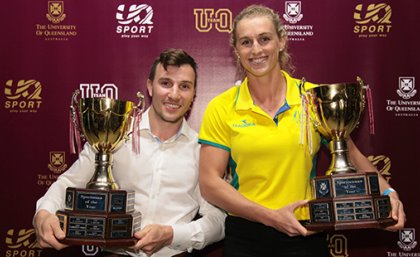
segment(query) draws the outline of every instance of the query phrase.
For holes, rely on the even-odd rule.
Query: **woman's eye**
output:
[[[251,41],[247,40],[245,40],[241,42],[241,45],[244,46],[249,46],[251,43]]]
[[[270,38],[268,37],[262,37],[260,40],[260,44],[265,44],[269,42],[270,40]]]

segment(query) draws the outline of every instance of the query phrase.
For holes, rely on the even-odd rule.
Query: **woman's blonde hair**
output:
[[[268,17],[272,21],[275,28],[278,36],[280,39],[283,38],[286,40],[285,46],[279,54],[279,63],[281,68],[291,73],[295,69],[291,63],[291,57],[287,50],[288,46],[287,36],[287,32],[277,13],[274,10],[263,5],[250,5],[244,9],[234,18],[232,31],[230,35],[230,45],[235,48],[237,41],[236,35],[237,25],[242,19],[246,18],[250,18],[260,16]],[[237,64],[241,67],[240,63]]]

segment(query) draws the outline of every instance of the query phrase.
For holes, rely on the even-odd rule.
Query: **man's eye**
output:
[[[180,89],[184,91],[188,90],[192,87],[191,86],[190,84],[182,84],[181,86],[180,84]]]
[[[160,84],[164,87],[170,87],[171,85],[172,84],[167,81],[162,81]]]

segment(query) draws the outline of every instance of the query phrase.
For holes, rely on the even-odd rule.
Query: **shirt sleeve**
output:
[[[174,233],[172,243],[170,247],[177,250],[183,250],[187,249],[190,253],[194,249],[201,249],[210,244],[219,241],[224,238],[224,224],[226,216],[226,213],[220,209],[212,205],[202,198],[197,184],[196,193],[198,197],[200,206],[199,209],[199,218],[187,224],[176,224],[172,226]]]
[[[64,209],[65,205],[65,192],[67,187],[72,187],[85,188],[87,183],[93,175],[95,166],[94,156],[95,156],[94,150],[86,143],[83,150],[80,154],[78,159],[67,171],[60,175],[54,183],[50,187],[44,195],[37,201],[36,206],[36,213],[42,209],[49,211],[50,213],[54,213],[60,209]]]
[[[229,112],[229,107],[231,107],[231,103],[225,99],[220,97],[216,97],[209,103],[204,113],[199,134],[199,143],[203,144],[207,144],[230,151],[231,146],[230,143],[230,139],[229,135],[230,131],[228,124],[229,118],[228,116]]]

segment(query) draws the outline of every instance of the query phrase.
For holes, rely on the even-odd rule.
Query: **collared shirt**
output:
[[[198,184],[198,174],[199,146],[196,132],[192,130],[184,119],[178,134],[163,142],[151,133],[148,110],[143,115],[140,125],[141,132],[140,143],[140,154],[136,155],[132,150],[130,141],[126,143],[113,154],[113,177],[121,189],[130,189],[135,191],[135,209],[142,213],[141,227],[151,224],[157,224],[172,225],[174,234],[172,244],[151,256],[160,257],[168,257],[187,250],[200,249],[209,244],[221,240],[224,236],[224,223],[225,213],[205,201],[201,196]],[[64,209],[65,191],[67,187],[73,187],[84,188],[93,175],[95,158],[94,150],[87,143],[77,161],[65,172],[57,180],[37,203],[37,210],[45,209],[53,213],[59,209]],[[202,217],[197,220],[192,221],[198,212]],[[141,252],[139,256],[147,256]]]
[[[302,103],[300,88],[300,80],[295,79],[283,72],[287,82],[287,90],[285,103],[278,111],[274,119],[258,106],[254,102],[249,91],[247,78],[241,85],[229,89],[212,100],[205,111],[199,136],[199,143],[208,144],[225,150],[230,153],[229,165],[232,172],[231,184],[243,195],[247,198],[268,208],[277,209],[298,200],[308,199],[312,198],[310,182],[311,174],[314,174],[313,163],[320,145],[320,135],[316,131],[312,123],[307,120],[304,114],[308,111]],[[297,219],[308,219],[308,209],[300,208],[296,213]],[[313,84],[309,83],[305,86],[313,87]]]

